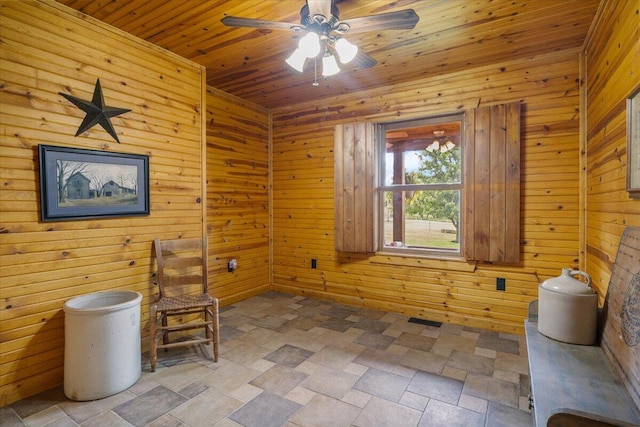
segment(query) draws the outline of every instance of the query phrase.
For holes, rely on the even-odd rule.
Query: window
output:
[[[455,114],[441,117],[404,122],[383,124],[379,127],[378,146],[380,163],[379,202],[380,206],[379,223],[380,247],[388,251],[426,253],[434,255],[461,256],[462,225],[461,204],[463,188],[462,163],[464,114]]]
[[[336,125],[334,139],[335,228],[335,249],[340,252],[375,253],[381,248],[404,255],[419,254],[462,256],[467,260],[486,262],[518,263],[520,255],[520,102],[510,104],[483,106],[459,114],[401,123],[389,123],[376,126],[371,123],[350,123]]]

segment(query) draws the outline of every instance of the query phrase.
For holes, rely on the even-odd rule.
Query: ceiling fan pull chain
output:
[[[314,57],[314,81],[312,85],[315,87],[318,87],[319,85],[318,81],[317,80],[317,57],[318,56]]]

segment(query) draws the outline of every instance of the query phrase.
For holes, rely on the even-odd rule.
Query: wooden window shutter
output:
[[[465,146],[465,187],[464,191],[465,227],[464,256],[469,260],[489,262],[518,263],[520,258],[520,102],[510,104],[482,107],[467,112],[465,120],[466,125]]]
[[[377,159],[375,143],[375,125],[371,123],[340,124],[335,127],[334,142],[335,221],[335,250],[345,252],[376,252],[378,244],[378,228],[377,219],[378,215],[377,192]]]

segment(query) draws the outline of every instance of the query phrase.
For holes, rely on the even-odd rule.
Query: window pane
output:
[[[416,249],[426,249],[451,252],[460,252],[460,232],[459,228],[460,206],[460,190],[439,190],[405,191],[383,191],[384,204],[383,219],[384,247]]]
[[[461,151],[457,146],[447,152],[435,151],[410,151],[398,153],[387,153],[385,157],[386,168],[385,181],[385,186],[408,184],[419,184],[423,183],[436,184],[452,184],[461,182]],[[402,160],[397,159],[400,154],[402,154]]]
[[[389,186],[394,185],[427,183],[432,184],[449,184],[461,182],[461,121],[449,122],[387,131],[385,135],[386,140],[384,185]]]
[[[384,125],[384,147],[381,147],[383,169],[380,192],[382,198],[381,231],[383,247],[389,250],[408,251],[419,251],[456,256],[460,255],[460,202],[462,191],[462,164],[463,114],[451,115],[400,122]]]
[[[409,173],[417,171],[421,164],[421,160],[422,151],[403,151],[398,152],[386,153],[385,160],[386,166],[385,185],[412,183],[409,177]],[[402,155],[403,167],[399,167],[397,164],[395,166],[399,172],[396,177],[394,174],[394,163],[398,155]],[[404,170],[404,181],[402,175],[402,170]]]

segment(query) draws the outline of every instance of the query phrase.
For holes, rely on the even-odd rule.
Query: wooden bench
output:
[[[631,286],[640,294],[640,227],[628,227],[623,236],[613,269],[605,304],[602,312],[604,325],[600,345],[586,346],[563,343],[546,337],[537,331],[537,301],[531,302],[529,317],[525,322],[525,327],[531,383],[531,397],[533,406],[534,426],[640,426],[640,411],[638,407],[638,371],[640,367],[640,344],[627,345],[623,338],[628,333],[629,324],[621,325],[621,313],[626,310],[634,310],[637,314],[640,309],[640,303],[637,298],[625,298]],[[640,325],[635,324],[634,334]],[[633,306],[628,306],[630,300]]]

